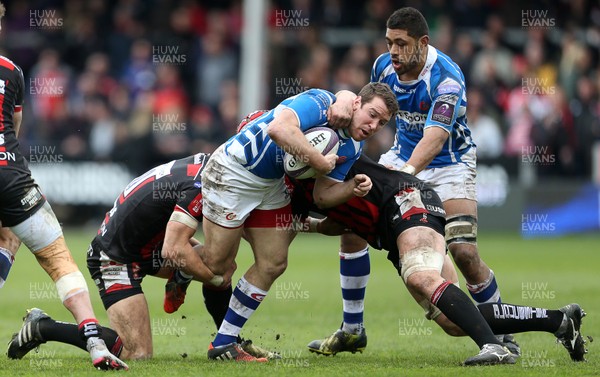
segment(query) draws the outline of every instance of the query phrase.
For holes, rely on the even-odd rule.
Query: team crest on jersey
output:
[[[5,94],[5,82],[4,80],[0,80],[0,94]]]

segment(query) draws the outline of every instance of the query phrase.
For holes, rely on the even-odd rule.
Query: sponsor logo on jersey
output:
[[[399,93],[406,93],[411,94],[415,93],[417,89],[416,88],[406,89],[400,87],[395,84],[394,85],[394,91],[395,91]]]
[[[0,146],[3,145],[4,145],[5,141],[4,136],[3,134],[0,134]]]
[[[203,205],[202,199],[202,195],[200,192],[190,203],[188,207],[189,212],[192,216],[197,217],[201,215],[202,211],[202,203]]]
[[[5,82],[4,80],[0,80],[0,94],[5,94]]]
[[[43,197],[41,193],[37,188],[38,187],[34,187],[29,190],[29,191],[21,200],[20,202],[23,210],[27,211],[34,207],[35,205],[41,201]]]
[[[460,92],[461,88],[460,84],[456,81],[450,78],[447,78],[439,84],[438,89],[437,87],[438,94],[442,94],[453,93],[457,94]]]
[[[441,95],[435,102],[431,119],[446,125],[451,125],[456,103],[457,103],[458,99],[458,95]]]

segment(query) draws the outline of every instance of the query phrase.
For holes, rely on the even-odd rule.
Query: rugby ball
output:
[[[322,155],[336,154],[339,147],[339,138],[337,134],[333,129],[326,127],[316,127],[303,132],[310,145],[317,149]],[[292,178],[301,179],[313,178],[316,174],[316,171],[305,161],[301,158],[297,158],[293,155],[289,153],[285,153],[284,158],[284,169],[286,174]]]

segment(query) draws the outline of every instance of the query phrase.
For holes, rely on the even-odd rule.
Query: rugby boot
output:
[[[489,344],[484,344],[482,348],[478,354],[474,356],[467,359],[464,363],[465,366],[485,365],[508,364],[515,364],[517,356],[512,354],[507,348],[501,345],[488,343]]]
[[[587,352],[585,346],[586,341],[583,338],[580,331],[582,319],[586,314],[578,304],[574,303],[565,306],[559,310],[565,314],[565,319],[555,334],[557,341],[563,344],[573,361],[586,361],[584,356]]]
[[[327,338],[313,341],[308,344],[308,351],[327,356],[334,355],[340,352],[349,352],[354,353],[358,352],[362,353],[367,345],[367,338],[365,329],[361,327],[361,332],[358,334],[349,334],[340,329]]]
[[[8,344],[7,356],[11,359],[21,359],[29,352],[46,342],[42,337],[39,331],[39,321],[45,319],[51,319],[48,315],[40,309],[37,308],[27,309],[25,317],[23,317],[23,324],[19,332],[14,334]]]
[[[165,312],[170,314],[176,312],[183,303],[184,303],[187,289],[191,282],[191,280],[185,283],[177,283],[175,276],[176,272],[174,272],[168,280],[165,286],[165,293],[163,307]]]
[[[245,362],[267,362],[268,359],[264,357],[256,357],[251,355],[242,349],[241,345],[237,343],[232,343],[220,346],[214,347],[211,341],[209,346],[208,353],[208,358],[212,360],[230,361]]]
[[[267,350],[254,344],[253,344],[252,340],[242,340],[240,345],[243,350],[252,356],[259,358],[265,358],[269,360],[281,359],[281,355],[279,353]]]

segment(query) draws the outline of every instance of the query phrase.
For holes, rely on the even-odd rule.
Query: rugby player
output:
[[[55,283],[58,294],[63,304],[71,313],[76,321],[74,335],[80,338],[83,346],[90,354],[94,367],[101,369],[128,369],[127,365],[110,353],[101,337],[101,328],[93,311],[87,285],[65,242],[60,225],[50,206],[32,177],[25,158],[19,150],[18,134],[22,119],[22,109],[25,87],[23,74],[20,67],[4,56],[0,57],[0,227],[4,227],[0,232],[0,287],[5,283],[21,241],[33,253],[40,265]],[[5,6],[0,2],[0,21],[5,13]],[[29,341],[22,333],[18,341],[23,344]]]
[[[274,281],[286,268],[290,232],[283,231],[291,221],[291,208],[284,181],[283,156],[287,152],[305,161],[318,172],[315,191],[319,206],[332,206],[339,203],[327,200],[329,192],[348,192],[357,196],[366,195],[371,185],[366,175],[358,176],[349,181],[343,182],[349,168],[360,154],[363,141],[384,126],[398,109],[396,99],[387,84],[371,83],[366,85],[352,101],[352,122],[348,128],[338,132],[341,141],[337,155],[323,156],[308,143],[302,132],[313,127],[327,125],[327,112],[336,99],[328,90],[312,89],[286,99],[275,108],[255,118],[217,150],[211,157],[202,173],[203,217],[205,263],[215,274],[223,274],[234,259],[243,233],[252,246],[255,262],[238,282],[223,322],[208,350],[209,359],[245,361],[266,361],[266,359],[252,357],[243,352],[236,340],[242,327],[263,300]]]
[[[501,303],[480,304],[477,311],[467,296],[458,287],[458,278],[453,265],[445,252],[444,237],[445,214],[440,198],[430,186],[412,175],[402,172],[390,170],[362,155],[349,170],[348,177],[360,174],[368,174],[374,187],[363,197],[353,197],[347,202],[328,209],[321,209],[314,205],[312,180],[297,180],[289,179],[294,213],[306,216],[311,209],[328,217],[321,219],[307,218],[308,229],[330,235],[340,234],[349,230],[366,240],[374,248],[388,250],[388,258],[396,268],[416,301],[425,309],[427,318],[435,320],[448,334],[455,336],[469,335],[481,349],[479,354],[465,361],[466,365],[514,363],[516,355],[512,355],[493,334],[500,334],[530,331],[544,331],[553,333],[565,347],[574,361],[584,361],[585,343],[580,331],[582,317],[586,315],[578,304],[570,304],[558,310],[554,310]],[[362,352],[366,346],[365,338],[338,330],[333,336],[324,341],[313,341],[308,346],[310,351],[327,355],[343,351]],[[350,263],[344,263],[342,272],[348,280],[361,279],[355,273],[361,269],[360,260],[350,258]],[[345,300],[352,301],[352,297],[344,295]]]
[[[183,302],[186,290],[192,278],[204,282],[203,291],[206,306],[217,327],[222,323],[231,294],[230,276],[235,267],[231,266],[227,276],[215,276],[203,263],[201,257],[202,246],[193,236],[202,218],[202,200],[200,174],[210,155],[199,153],[183,159],[172,161],[154,168],[130,182],[115,201],[112,209],[108,212],[89,248],[87,258],[88,268],[98,288],[112,328],[103,328],[102,337],[114,354],[126,359],[144,359],[152,357],[153,349],[148,305],[141,287],[142,280],[147,275],[169,279],[166,288],[164,307],[169,314],[176,311]],[[32,349],[48,341],[57,341],[84,348],[85,344],[78,336],[76,325],[53,320],[40,309],[35,308],[27,313],[22,330],[10,341],[7,355],[11,358],[20,359]],[[257,356],[272,358],[277,356],[254,345],[250,341],[239,340],[245,349]]]
[[[446,215],[445,231],[447,246],[456,264],[465,278],[470,295],[479,304],[501,302],[500,291],[493,272],[479,256],[477,245],[476,150],[466,119],[466,91],[463,74],[458,66],[446,55],[429,44],[428,25],[422,14],[414,8],[406,7],[395,11],[387,20],[386,40],[388,51],[376,59],[371,74],[371,82],[383,82],[388,84],[394,92],[401,110],[396,117],[396,133],[393,147],[380,158],[379,162],[391,168],[409,173],[429,183],[441,198]],[[364,290],[369,278],[370,268],[367,242],[356,235],[342,235],[340,254],[340,269],[344,271],[344,264],[356,259],[360,259],[361,270],[355,272],[363,278],[354,280],[341,279],[343,294],[354,298],[350,301],[343,299],[343,322],[341,328],[347,335],[359,335],[366,342],[366,333],[363,326]],[[350,104],[354,95],[349,91],[338,92],[338,100],[331,109],[333,125],[342,125],[350,119]],[[513,352],[518,353],[518,346],[511,335],[505,335],[502,339]],[[337,352],[345,350],[341,349],[328,351]]]

